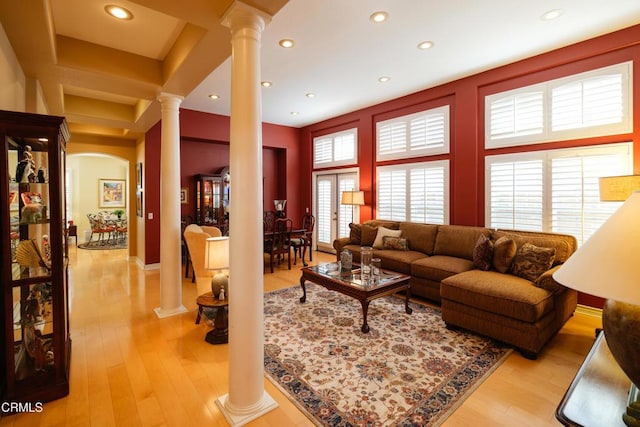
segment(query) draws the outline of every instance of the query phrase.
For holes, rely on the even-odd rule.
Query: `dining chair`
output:
[[[277,219],[275,211],[265,211],[263,215],[263,217],[264,231],[269,232],[274,230],[275,220]]]
[[[307,247],[309,248],[309,260],[312,261],[313,232],[315,224],[315,217],[311,214],[308,213],[302,216],[302,225],[301,229],[305,230],[303,234],[298,237],[291,238],[291,245],[294,251],[294,265],[298,264],[297,263],[298,252],[299,253],[304,266],[308,265],[304,260]]]
[[[291,261],[290,257],[291,251],[291,244],[292,220],[289,218],[277,218],[274,223],[274,229],[264,240],[264,252],[270,255],[270,270],[272,274],[274,271],[273,266],[274,258],[279,257],[287,256],[288,268],[290,271],[291,267]]]
[[[111,235],[115,230],[115,226],[107,225],[101,216],[97,214],[92,214],[88,213],[87,216],[89,220],[91,229],[91,234],[89,240],[90,243],[93,238],[94,234],[97,235],[98,242],[103,241],[103,242],[111,240]]]

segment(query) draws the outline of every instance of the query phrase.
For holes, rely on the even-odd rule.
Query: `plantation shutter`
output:
[[[314,168],[322,168],[348,165],[353,164],[357,164],[357,128],[347,130],[334,133],[313,139],[313,164]]]
[[[553,142],[565,140],[633,132],[632,113],[632,62],[627,62],[590,71],[490,95],[485,97],[485,148],[493,148]]]
[[[512,94],[491,101],[489,109],[490,119],[490,126],[489,139],[494,140],[521,136],[541,134],[544,128],[544,109],[543,104],[544,98],[542,89],[528,92]]]
[[[379,154],[383,155],[407,151],[406,150],[406,123],[402,122],[398,123],[390,123],[379,127],[378,134],[378,146]]]
[[[575,236],[580,244],[589,238],[610,216],[622,203],[600,201],[598,177],[626,175],[632,172],[632,142],[597,146],[491,156],[486,157],[487,173],[486,199],[488,203],[486,210],[487,225],[491,227],[565,233]]]
[[[410,151],[430,149],[435,149],[444,145],[446,133],[445,125],[446,119],[444,111],[438,111],[433,113],[420,116],[410,120]]]
[[[318,139],[314,140],[314,164],[317,165],[331,162],[333,159],[333,144],[331,138],[325,138],[323,139]]]
[[[543,160],[508,161],[491,163],[489,175],[490,185],[490,227],[538,231],[543,229]]]
[[[349,223],[353,221],[353,217],[354,207],[349,205],[344,205],[340,203],[338,208],[340,211],[338,216],[339,220],[338,227],[338,237],[344,237],[349,236],[350,232]],[[338,180],[338,194],[340,199],[343,191],[354,191],[356,188],[356,184],[355,179],[348,177],[340,177]]]
[[[345,134],[338,136],[334,139],[334,145],[335,151],[334,160],[337,161],[352,160],[355,156],[355,134],[351,133],[349,134]]]
[[[564,158],[554,158],[551,163],[552,175],[552,231],[565,233],[574,235],[581,243],[585,241],[600,227],[621,204],[613,202],[600,202],[598,177],[603,176],[614,176],[624,174],[623,163],[619,154],[603,154],[601,155],[589,155]]]
[[[379,122],[377,124],[376,140],[377,144],[377,160],[389,160],[448,153],[449,149],[449,106],[444,106]]]
[[[441,224],[445,223],[444,209],[445,197],[445,171],[444,167],[435,167],[431,168],[425,168],[411,169],[410,174],[410,221],[415,222]]]
[[[623,94],[622,73],[615,73],[598,76],[569,83],[552,89],[552,130],[557,131],[589,127],[615,123],[620,123],[623,119],[624,99]]]
[[[319,179],[317,183],[317,215],[315,227],[317,231],[317,238],[319,242],[331,244],[332,211],[332,200],[331,181],[327,179]]]
[[[377,182],[378,182],[378,189],[377,218],[392,220],[402,221],[406,220],[406,195],[407,186],[406,171],[402,169],[387,169],[383,171],[379,171]]]

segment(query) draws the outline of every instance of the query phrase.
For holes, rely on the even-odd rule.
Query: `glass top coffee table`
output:
[[[301,304],[306,301],[306,293],[305,282],[309,281],[353,298],[361,302],[363,317],[363,324],[360,330],[364,333],[369,333],[369,327],[367,321],[367,314],[370,301],[375,299],[394,294],[400,291],[405,291],[405,312],[411,315],[412,309],[408,306],[411,292],[410,283],[410,276],[390,271],[382,270],[378,281],[374,283],[370,281],[362,281],[359,269],[342,273],[340,270],[331,271],[332,264],[321,264],[316,266],[301,268],[302,274],[300,279],[303,295],[300,299]]]

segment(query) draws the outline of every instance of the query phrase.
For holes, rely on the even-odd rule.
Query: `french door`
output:
[[[320,251],[334,253],[332,243],[336,238],[349,236],[349,222],[359,222],[359,211],[357,206],[342,205],[340,201],[342,192],[358,190],[358,171],[341,169],[340,172],[315,173],[315,184],[314,189],[316,226],[315,224],[317,248]]]

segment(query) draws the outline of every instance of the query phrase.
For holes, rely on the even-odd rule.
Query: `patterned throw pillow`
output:
[[[481,234],[478,239],[473,251],[473,260],[474,264],[478,269],[486,271],[491,269],[492,265],[494,249],[494,244],[488,237],[483,234]]]
[[[408,250],[408,243],[406,238],[389,236],[384,236],[382,240],[383,240],[383,244],[382,249],[406,251]]]
[[[515,275],[534,282],[539,276],[551,267],[555,258],[555,248],[544,248],[538,247],[529,243],[524,243],[518,250],[516,255],[513,261],[511,273]]]
[[[496,270],[502,273],[506,273],[509,269],[516,254],[517,250],[516,243],[511,239],[505,236],[498,239],[494,244],[493,259],[493,265]]]

